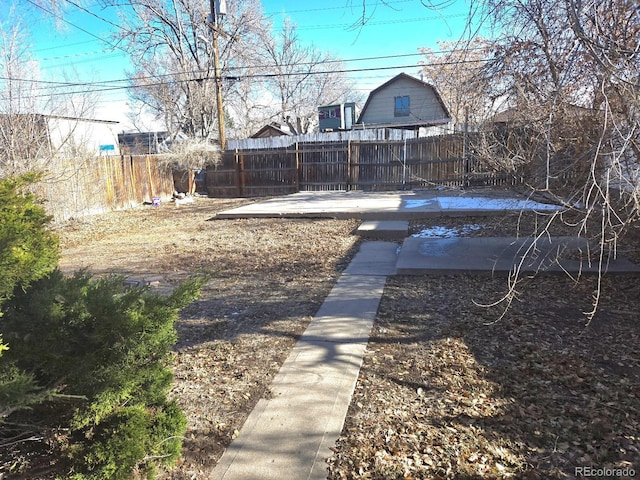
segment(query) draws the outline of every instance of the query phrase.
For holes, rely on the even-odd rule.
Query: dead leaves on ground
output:
[[[639,365],[640,323],[635,315],[619,311],[640,312],[640,278],[624,276],[608,280],[606,301],[590,328],[585,328],[580,303],[566,302],[570,291],[572,299],[589,292],[588,282],[580,289],[562,276],[535,279],[504,320],[491,324],[487,320],[492,313],[476,306],[471,300],[494,295],[501,289],[501,280],[455,277],[428,278],[398,277],[389,280],[343,433],[329,462],[330,479],[431,478],[573,478],[575,466],[640,470],[640,372]],[[623,301],[615,292],[627,292]],[[634,299],[627,293],[635,288]]]

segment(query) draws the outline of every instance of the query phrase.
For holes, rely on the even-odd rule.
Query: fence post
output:
[[[148,179],[150,190],[150,197],[147,201],[152,202],[153,196],[155,195],[156,191],[153,180],[153,177],[151,169],[151,164],[149,155],[146,155],[145,158],[146,169],[148,177]]]
[[[136,167],[134,156],[130,154],[129,157],[129,161],[131,172],[132,197],[135,202],[140,202],[140,203],[144,201],[143,197],[140,193],[139,179],[137,178]]]
[[[296,193],[301,191],[300,190],[300,180],[301,172],[298,146],[300,145],[296,141],[294,145],[295,149],[295,185]]]
[[[360,140],[357,140],[351,143],[350,151],[350,164],[349,168],[350,188],[354,190],[358,190],[359,179],[360,151]]]
[[[349,139],[347,143],[347,161],[346,182],[346,190],[349,191],[351,190],[351,185],[352,181],[351,174],[351,139]]]
[[[469,109],[468,105],[465,109],[465,118],[463,138],[463,161],[465,170],[464,181],[464,187],[469,187],[471,182],[471,172],[469,154],[469,141],[468,137],[469,121]]]
[[[236,147],[234,154],[234,160],[236,173],[236,177],[237,197],[242,197],[243,192],[242,183],[242,173],[241,156],[238,149]]]

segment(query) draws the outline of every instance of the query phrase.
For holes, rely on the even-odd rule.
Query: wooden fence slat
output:
[[[437,185],[464,186],[480,184],[487,185],[504,185],[516,181],[515,177],[506,172],[483,171],[477,161],[473,161],[465,153],[469,151],[468,145],[473,139],[471,135],[455,134],[437,137],[412,138],[392,141],[347,139],[341,142],[313,143],[300,142],[283,148],[236,150],[233,154],[236,173],[235,179],[230,174],[230,163],[223,159],[223,165],[207,171],[207,188],[210,196],[231,196],[234,189],[237,196],[270,195],[285,194],[300,191],[417,188]]]
[[[173,177],[171,172],[162,170],[158,166],[157,156],[139,157],[124,156],[100,156],[84,159],[57,159],[53,171],[59,173],[40,186],[43,197],[47,200],[45,205],[56,221],[62,221],[72,217],[76,217],[129,207],[146,201],[150,202],[152,195],[168,198],[173,192]]]

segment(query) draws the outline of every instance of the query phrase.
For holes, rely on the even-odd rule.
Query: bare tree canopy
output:
[[[56,157],[85,154],[87,153],[76,127],[80,119],[91,117],[95,104],[87,93],[66,93],[70,86],[62,84],[50,84],[41,80],[39,65],[31,55],[31,44],[29,36],[28,20],[11,7],[6,13],[0,24],[0,178],[19,175],[32,171],[47,173],[42,178],[47,179],[61,175],[60,171],[55,172],[50,167]],[[58,118],[57,125],[64,119],[66,125],[60,129],[52,125],[51,118]]]
[[[209,3],[197,0],[137,0],[122,11],[122,24],[117,36],[129,53],[134,67],[132,74],[133,97],[147,106],[158,119],[162,119],[171,132],[183,132],[191,137],[212,138],[216,137],[217,115],[215,108],[215,78],[210,26],[207,22]],[[225,18],[220,24],[220,53],[223,79],[229,77],[229,69],[253,59],[247,58],[256,48],[255,43],[264,26],[263,14],[258,1],[249,0],[242,2],[232,2]],[[228,89],[228,83],[223,81],[224,89]]]
[[[280,32],[273,33],[273,25],[266,17],[258,0],[229,1],[226,14],[216,24],[225,110],[228,114],[225,124],[237,135],[246,135],[268,122],[276,119],[284,123],[289,117],[296,125],[296,130],[305,132],[312,128],[319,104],[342,100],[350,89],[343,74],[336,73],[342,66],[334,58],[316,48],[301,43],[292,24],[286,23]],[[171,132],[182,132],[191,137],[215,139],[218,131],[215,95],[214,53],[212,49],[211,25],[207,21],[210,3],[199,0],[136,0],[123,10],[121,26],[116,38],[129,53],[134,67],[132,74],[132,95],[165,123]]]
[[[494,44],[494,54],[483,70],[484,79],[491,85],[491,98],[503,100],[510,108],[501,114],[500,123],[508,128],[487,136],[482,158],[502,167],[520,168],[533,192],[542,193],[562,201],[571,208],[576,234],[591,238],[595,250],[589,255],[604,268],[609,258],[617,254],[618,239],[630,229],[638,227],[640,200],[640,64],[640,12],[635,1],[621,0],[594,1],[566,0],[486,0],[479,3],[485,13],[491,12],[498,37]],[[564,221],[564,216],[553,216],[548,221]],[[549,226],[540,225],[540,234]],[[594,304],[598,302],[598,290]]]
[[[455,42],[466,47],[460,52],[452,44],[441,44],[441,49],[454,51],[433,60],[435,52],[429,49],[422,50],[428,57],[424,67],[425,78],[436,85],[459,123],[463,110],[489,113],[483,135],[474,147],[475,157],[489,166],[509,170],[525,181],[531,194],[543,195],[564,203],[569,212],[549,216],[533,233],[535,237],[547,234],[552,223],[562,222],[573,227],[576,234],[590,239],[593,250],[586,255],[604,269],[609,258],[615,258],[621,237],[640,227],[640,14],[636,1],[628,0],[473,0],[469,6],[470,16],[466,32],[471,40]],[[492,31],[491,42],[487,43],[481,68],[465,61],[474,55],[473,45],[479,26]],[[520,279],[517,271],[505,300],[509,303],[517,293],[516,284]],[[595,314],[600,293],[599,287],[594,296],[594,309],[588,316]],[[363,25],[368,17],[364,2],[362,8]]]
[[[279,109],[276,114],[280,122],[293,123],[297,133],[307,133],[317,125],[317,106],[360,100],[344,74],[342,62],[312,45],[303,45],[297,36],[296,26],[287,20],[281,29],[274,35],[266,31],[261,44],[262,61],[268,66],[269,75],[266,80],[266,87],[278,105]]]
[[[421,52],[425,57],[422,69],[424,80],[433,85],[444,100],[454,122],[458,128],[465,124],[478,125],[489,116],[493,106],[490,95],[490,82],[480,75],[485,63],[492,53],[492,44],[486,39],[478,37],[468,41],[458,41],[454,42],[438,41],[439,51],[429,48],[422,48]]]
[[[576,0],[555,1],[489,0],[484,7],[496,13],[495,20],[503,33],[495,43],[493,59],[487,63],[483,72],[486,80],[491,81],[493,98],[503,98],[511,108],[511,119],[543,133],[545,151],[543,157],[546,171],[543,188],[550,189],[556,179],[550,171],[556,157],[562,152],[578,163],[564,164],[569,169],[583,168],[589,174],[591,182],[599,182],[615,173],[618,181],[626,184],[622,190],[628,194],[638,191],[632,175],[622,175],[620,160],[624,158],[626,166],[638,162],[638,108],[640,68],[637,55],[640,44],[640,14],[635,3],[622,0],[583,3]],[[582,158],[569,154],[568,149],[578,149],[583,152]],[[581,139],[576,134],[586,130],[591,134]],[[568,129],[575,129],[583,124],[572,136]],[[583,191],[573,193],[582,196]]]

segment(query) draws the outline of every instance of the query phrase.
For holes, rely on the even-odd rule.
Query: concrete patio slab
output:
[[[423,190],[383,192],[344,191],[338,192],[301,192],[262,201],[218,213],[215,218],[222,219],[261,217],[326,218],[358,218],[366,220],[394,220],[446,216],[465,216],[471,213],[475,216],[485,216],[498,215],[508,211],[532,210],[547,211],[559,210],[559,206],[528,200],[517,194],[503,191],[438,190]]]
[[[396,273],[406,275],[435,275],[461,273],[477,273],[486,274],[511,272],[516,268],[525,273],[542,271],[553,272],[591,273],[599,271],[597,263],[580,262],[576,259],[567,258],[557,261],[558,253],[567,254],[571,252],[587,252],[588,244],[587,239],[575,237],[545,237],[534,242],[533,238],[461,237],[447,238],[406,238],[402,246],[398,259]],[[640,272],[640,267],[625,259],[619,258],[610,262],[603,267],[606,273]]]

